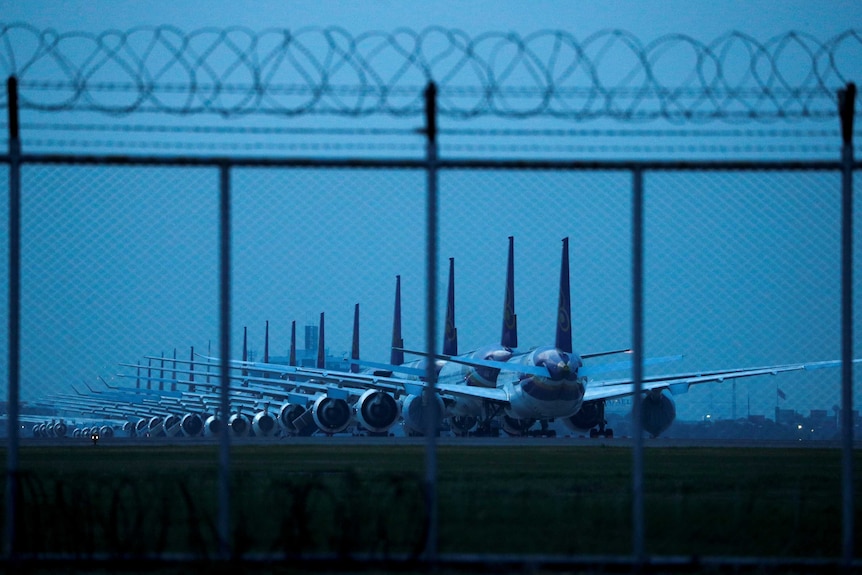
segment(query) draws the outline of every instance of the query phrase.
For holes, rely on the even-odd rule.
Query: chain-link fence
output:
[[[419,569],[441,563],[472,570],[534,564],[547,570],[642,565],[670,568],[668,557],[692,553],[678,526],[692,518],[686,483],[671,494],[677,527],[658,526],[664,503],[644,499],[642,425],[665,439],[824,442],[845,459],[818,467],[841,474],[843,493],[830,492],[838,545],[807,554],[791,543],[707,548],[734,569],[756,560],[787,556],[782,564],[817,570],[858,563],[854,556],[853,435],[859,431],[858,409],[847,419],[840,413],[862,400],[839,362],[862,356],[851,330],[858,324],[861,281],[841,257],[862,244],[841,220],[862,207],[853,183],[852,141],[844,140],[845,157],[802,159],[569,160],[533,158],[459,157],[467,147],[439,157],[434,101],[404,96],[406,109],[381,98],[373,109],[346,103],[348,95],[382,89],[374,82],[350,89],[324,82],[325,96],[288,114],[311,117],[338,103],[355,116],[427,114],[424,129],[391,132],[408,141],[409,158],[337,158],[339,132],[318,128],[326,158],[258,158],[243,150],[231,157],[117,155],[106,142],[90,144],[93,154],[29,151],[10,118],[10,149],[0,170],[11,186],[1,205],[11,230],[0,240],[12,256],[2,275],[11,328],[8,334],[9,430],[6,541],[9,560],[65,561],[66,552],[96,562],[138,555],[162,566],[177,552],[193,563],[240,555],[248,561],[305,560],[304,567],[372,569],[425,558]],[[607,400],[583,403],[601,409],[597,420],[578,426],[568,416],[539,421],[517,417],[490,396],[478,421],[449,387],[438,389],[445,415],[440,436],[425,434],[425,456],[382,454],[382,476],[367,475],[364,465],[341,451],[354,435],[421,435],[421,426],[403,425],[409,397],[426,397],[395,372],[382,384],[346,379],[356,316],[361,318],[360,358],[393,365],[393,320],[399,318],[404,349],[439,353],[447,319],[446,257],[455,259],[458,354],[502,339],[508,236],[514,236],[519,350],[550,344],[560,320],[560,238],[568,238],[572,343],[588,365],[613,363],[604,352],[633,350],[635,363],[586,380],[631,387]],[[571,457],[571,477],[538,485],[506,474],[546,464],[527,449],[499,469],[475,475],[457,455],[437,453],[438,442],[460,435],[543,435],[536,452],[591,433],[632,445],[633,465],[602,460],[613,476],[572,481],[596,455]],[[122,456],[123,473],[100,471],[109,499],[88,488],[83,469],[63,477],[30,460],[20,469],[19,437],[58,438],[63,446],[108,434],[132,452],[140,444],[219,445],[219,463],[186,454],[188,466],[179,482]],[[99,36],[98,49],[80,61],[104,63],[72,81],[29,80],[31,91],[72,89],[61,110],[119,111],[93,99],[94,79],[109,93],[130,88],[107,77],[106,39]],[[494,63],[514,45],[485,36],[445,68],[440,115],[471,116],[456,78],[477,60]],[[303,464],[256,460],[230,446],[249,434],[269,449],[307,434],[332,435],[326,462],[302,468],[320,454],[302,453]],[[686,100],[653,86],[664,120],[699,117],[712,88],[690,88]],[[624,546],[554,539],[569,518],[604,517],[597,530],[626,536]],[[816,95],[833,81],[853,34],[847,33],[813,51],[812,68],[829,61],[833,71],[801,83]],[[404,415],[378,430],[357,415],[369,389],[396,397]],[[628,78],[609,90],[591,87],[593,98],[604,93],[603,117],[619,116],[619,98],[629,93],[629,119],[651,116]],[[475,116],[527,116],[523,105],[499,107],[515,92],[491,72],[495,88]],[[547,40],[555,47],[543,56],[557,63],[566,38],[539,35],[518,46],[512,62],[534,61]],[[731,89],[709,115],[766,117],[764,110]],[[521,520],[531,529],[491,549],[470,534]],[[437,76],[446,58],[428,58],[429,31],[415,37],[409,65]],[[221,99],[233,85],[217,73],[207,105],[227,114],[247,113],[241,89],[227,109]],[[738,492],[727,519],[740,532],[757,532],[746,518],[753,508],[770,506]],[[32,75],[69,38],[43,36],[20,70]],[[793,37],[760,45],[748,80],[769,52],[777,75],[786,45],[811,40]],[[820,520],[801,480],[794,484],[795,525]],[[829,107],[788,102],[777,116],[837,116],[834,89]],[[642,402],[661,393],[676,415],[651,428]],[[548,97],[531,115],[554,119],[584,94]],[[90,519],[92,526],[72,542],[64,528],[43,527],[59,516]],[[363,35],[336,69],[370,70]],[[698,49],[727,68],[734,35]],[[149,89],[170,90],[159,76],[131,110],[145,115],[156,100]],[[667,40],[642,50],[653,67],[663,61]],[[644,524],[684,543],[644,542]],[[253,508],[262,499],[274,510],[259,525]],[[516,131],[491,134],[500,144],[529,136]],[[606,50],[627,42],[623,33],[602,37]],[[716,372],[769,367],[751,378]],[[629,494],[624,500],[597,489],[598,483]],[[349,406],[344,426],[337,425],[339,400]],[[781,511],[764,530],[790,524]],[[376,39],[391,50],[399,45],[397,35]],[[319,367],[310,380],[291,367]],[[350,139],[378,138],[353,126]],[[189,413],[201,419],[194,429],[181,423]],[[156,44],[167,42],[168,30],[149,37]],[[259,365],[221,363],[225,355]],[[215,43],[222,49],[234,45],[225,33]],[[195,38],[172,56],[181,62]],[[82,132],[96,133],[96,124],[77,124]],[[477,56],[494,39],[493,56]],[[409,93],[395,81],[390,94]],[[168,134],[182,134],[183,117]],[[324,34],[329,51],[341,45]],[[275,101],[258,98],[266,113]],[[400,309],[392,318],[397,286]]]

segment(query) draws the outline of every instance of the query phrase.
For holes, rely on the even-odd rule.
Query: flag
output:
[[[777,390],[777,395],[780,399],[785,400],[786,400],[786,395],[780,388],[776,388]]]

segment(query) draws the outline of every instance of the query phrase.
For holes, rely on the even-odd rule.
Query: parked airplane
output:
[[[613,352],[582,356],[573,351],[571,329],[568,238],[564,238],[563,245],[555,343],[522,353],[513,353],[505,361],[413,352],[443,362],[434,388],[439,410],[448,417],[473,417],[483,423],[499,415],[507,416],[518,432],[534,422],[559,419],[572,429],[591,430],[591,435],[613,433],[605,428],[604,403],[608,400],[632,395],[635,390],[633,378],[593,379],[595,375],[631,368],[630,362],[591,366],[584,364],[584,359]],[[654,436],[660,435],[675,419],[676,413],[674,396],[685,392],[693,385],[739,378],[795,371],[837,367],[842,363],[838,360],[671,374],[642,378],[642,420],[644,429]],[[428,385],[423,379],[303,368],[230,360],[228,364],[233,369],[251,369],[314,379],[318,382],[406,394],[402,416],[406,425],[416,429],[425,429],[420,420],[424,411],[407,409],[407,403],[420,398]],[[457,369],[453,364],[465,365],[473,369],[473,377],[481,369],[500,370],[492,386],[477,384],[476,377],[464,378],[464,369]],[[644,365],[676,360],[680,356],[646,359]]]

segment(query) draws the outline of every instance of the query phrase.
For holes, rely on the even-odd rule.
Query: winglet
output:
[[[517,348],[518,344],[517,335],[517,317],[515,313],[514,290],[514,261],[513,236],[509,236],[508,258],[503,320],[501,340],[501,345],[510,348]]]
[[[354,312],[353,337],[352,341],[351,358],[353,360],[359,360],[359,303],[356,302]],[[354,373],[359,373],[359,364],[357,363],[351,362],[350,367],[350,371]]]
[[[555,347],[563,352],[572,353],[571,315],[569,269],[569,257],[568,242],[569,238],[563,238],[563,245],[560,281],[560,285]]]
[[[455,323],[454,281],[454,258],[449,258],[449,277],[445,326],[443,348],[443,354],[448,355],[458,355],[457,330]]]
[[[404,352],[400,350],[403,346],[403,342],[401,326],[401,282],[400,275],[396,275],[396,284],[395,303],[393,324],[392,343],[390,362],[393,365],[400,365],[404,363]]]
[[[319,369],[325,369],[325,358],[324,343],[325,339],[324,334],[324,312],[320,312],[319,334],[317,360],[316,367]]]

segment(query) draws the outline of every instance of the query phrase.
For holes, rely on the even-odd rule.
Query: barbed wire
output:
[[[266,115],[419,116],[425,111],[421,92],[430,80],[439,85],[438,113],[451,118],[496,117],[548,117],[579,121],[606,118],[624,121],[663,119],[678,123],[703,122],[720,119],[731,122],[836,118],[835,91],[859,75],[862,57],[862,31],[852,29],[822,41],[802,32],[788,32],[763,41],[736,30],[705,43],[683,34],[666,35],[645,43],[625,30],[603,30],[581,39],[565,31],[545,30],[526,35],[492,32],[471,36],[461,30],[438,27],[352,34],[342,28],[272,29],[256,32],[243,28],[207,28],[186,32],[172,26],[142,27],[98,33],[62,32],[17,23],[0,25],[0,74],[18,76],[21,108],[45,111],[95,111],[112,114],[151,112],[174,114]]]

